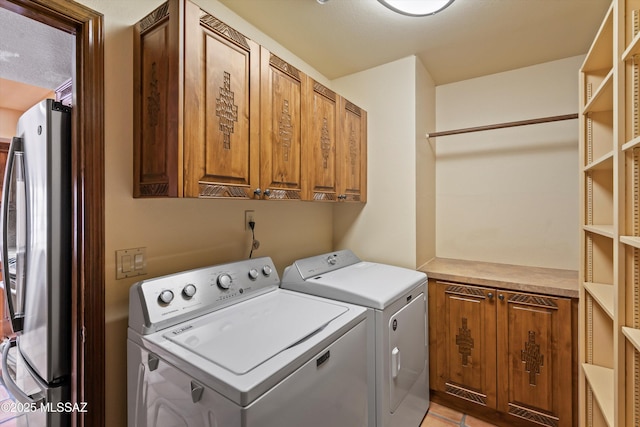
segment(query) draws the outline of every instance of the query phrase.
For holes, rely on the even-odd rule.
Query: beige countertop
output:
[[[443,258],[434,258],[417,269],[426,273],[429,279],[433,279],[500,288],[510,290],[543,294],[562,297],[579,298],[578,271],[493,263]]]

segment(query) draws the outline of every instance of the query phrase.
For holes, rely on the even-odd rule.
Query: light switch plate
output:
[[[136,248],[120,250],[116,250],[116,279],[122,279],[147,274],[146,255],[146,247]]]

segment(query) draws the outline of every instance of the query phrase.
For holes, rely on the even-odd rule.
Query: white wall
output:
[[[436,256],[436,202],[435,194],[436,186],[436,162],[435,151],[425,138],[426,132],[436,130],[436,87],[431,77],[420,61],[416,61],[416,118],[415,141],[416,167],[416,268]]]
[[[341,204],[334,208],[334,247],[339,248],[350,248],[363,259],[388,263],[413,268],[425,261],[418,261],[417,194],[418,165],[427,166],[434,157],[421,149],[418,161],[416,142],[416,133],[423,135],[434,117],[433,102],[421,100],[418,104],[417,98],[433,98],[433,81],[414,55],[400,60],[332,81],[332,87],[368,112],[368,197],[366,206]],[[420,233],[431,239],[431,247],[433,247],[434,221],[429,226],[420,228]],[[433,210],[433,196],[428,204],[424,195],[420,201],[429,222],[429,209]],[[420,253],[422,257],[430,256],[434,251],[422,247]]]
[[[436,148],[436,219],[437,223],[436,254],[440,257],[569,269],[578,269],[578,120],[565,121],[435,138],[429,142]],[[584,56],[580,56],[436,87],[436,130],[441,131],[558,115],[577,113],[578,104],[578,71]]]

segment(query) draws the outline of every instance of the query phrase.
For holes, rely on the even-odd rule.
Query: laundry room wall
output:
[[[350,205],[339,205],[334,207],[334,247],[339,248],[350,248],[363,259],[393,264],[409,268],[416,268],[435,256],[435,156],[424,136],[428,129],[435,128],[435,86],[429,74],[417,57],[411,56],[332,81],[333,87],[368,111],[368,200],[366,206]]]
[[[578,119],[572,120],[434,138],[430,141],[436,152],[436,254],[440,257],[578,270],[579,249],[578,226]],[[578,71],[584,57],[579,56],[436,87],[436,131],[442,131],[574,113],[578,110]]]
[[[248,257],[251,234],[244,229],[244,210],[254,210],[256,218],[256,237],[262,244],[253,256],[272,256],[280,275],[285,266],[300,258],[330,251],[333,247],[333,212],[330,204],[298,202],[211,200],[188,199],[133,199],[132,194],[133,154],[133,25],[161,4],[163,0],[118,0],[105,2],[101,0],[78,0],[85,6],[104,14],[105,58],[105,238],[106,362],[106,426],[113,427],[126,425],[126,334],[128,317],[129,287],[138,280],[192,268],[242,259]],[[198,0],[198,5],[319,81],[329,86],[329,81],[287,50],[214,0]],[[134,278],[115,280],[115,250],[146,247],[148,274]]]

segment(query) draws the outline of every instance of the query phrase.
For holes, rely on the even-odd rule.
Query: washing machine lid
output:
[[[244,375],[278,354],[320,331],[333,320],[350,310],[346,307],[329,301],[308,298],[294,293],[273,292],[232,306],[198,320],[178,326],[164,333],[164,338],[236,375]]]
[[[360,262],[343,268],[303,280],[295,282],[286,282],[285,276],[281,285],[284,288],[308,293],[319,296],[377,309],[384,309],[391,304],[417,286],[426,283],[427,278],[425,273],[401,267],[384,264],[368,262]]]

